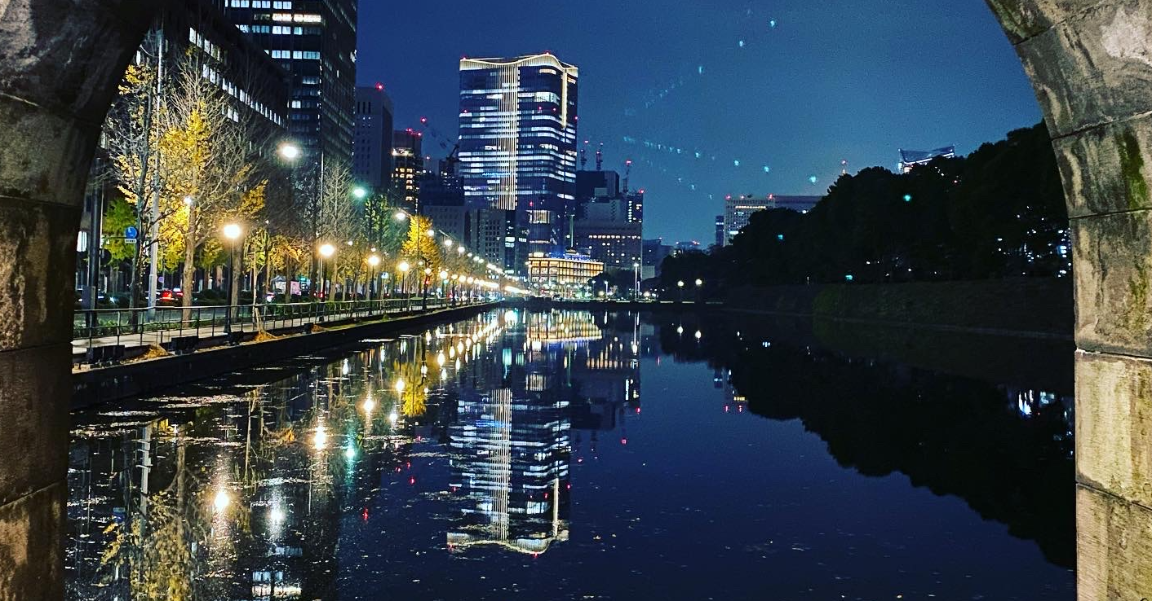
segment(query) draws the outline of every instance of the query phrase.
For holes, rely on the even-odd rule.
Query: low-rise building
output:
[[[586,285],[588,281],[603,273],[605,267],[604,263],[597,261],[586,255],[575,253],[554,253],[547,255],[539,253],[528,258],[529,281],[545,290],[569,296],[578,288]]]

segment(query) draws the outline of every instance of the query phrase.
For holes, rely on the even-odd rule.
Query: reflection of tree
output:
[[[1011,410],[1004,390],[984,382],[876,362],[855,360],[812,349],[803,350],[776,342],[766,349],[760,341],[735,343],[735,333],[711,329],[702,344],[691,335],[676,333],[677,322],[662,327],[661,341],[678,359],[705,360],[732,370],[732,382],[756,414],[779,420],[800,419],[808,430],[823,438],[836,461],[865,475],[879,477],[898,472],[908,475],[914,485],[927,487],[935,493],[958,495],[983,517],[1006,523],[1013,535],[1037,541],[1046,558],[1060,566],[1074,564],[1074,471],[1068,421],[1060,404],[1050,405],[1026,420]]]
[[[404,417],[411,418],[423,416],[427,410],[428,391],[427,384],[428,357],[423,351],[422,346],[418,346],[417,358],[409,361],[397,360],[393,362],[393,371],[398,381],[404,381],[403,390],[398,392],[399,398],[400,412]]]
[[[193,573],[192,541],[200,539],[197,524],[203,523],[196,503],[188,504],[188,476],[185,469],[186,449],[184,444],[178,440],[175,451],[175,477],[168,487],[148,497],[147,501],[125,526],[114,522],[110,529],[116,530],[116,535],[105,552],[102,561],[106,567],[128,572],[134,597],[138,599],[179,601],[192,598],[193,586],[188,575]]]

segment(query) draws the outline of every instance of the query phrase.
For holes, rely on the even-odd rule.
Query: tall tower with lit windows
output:
[[[574,202],[575,173],[577,169],[578,69],[548,53],[515,58],[463,59],[460,64],[460,173],[467,202],[472,208],[505,211],[510,223],[504,267],[508,273],[523,273],[527,257],[539,253],[547,254],[564,246],[563,223]]]
[[[317,167],[325,161],[351,166],[354,126],[356,37],[358,0],[216,0],[232,22],[262,48],[290,74],[292,90],[289,111],[289,134],[304,150],[307,167]]]

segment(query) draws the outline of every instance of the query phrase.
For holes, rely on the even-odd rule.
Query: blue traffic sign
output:
[[[125,238],[132,240],[137,239],[139,233],[137,228],[133,226],[130,226],[125,229]]]

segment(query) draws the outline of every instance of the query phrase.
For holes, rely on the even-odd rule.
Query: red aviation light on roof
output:
[[[375,86],[378,91],[382,91],[384,90],[384,86],[382,83],[378,82],[377,82]]]

